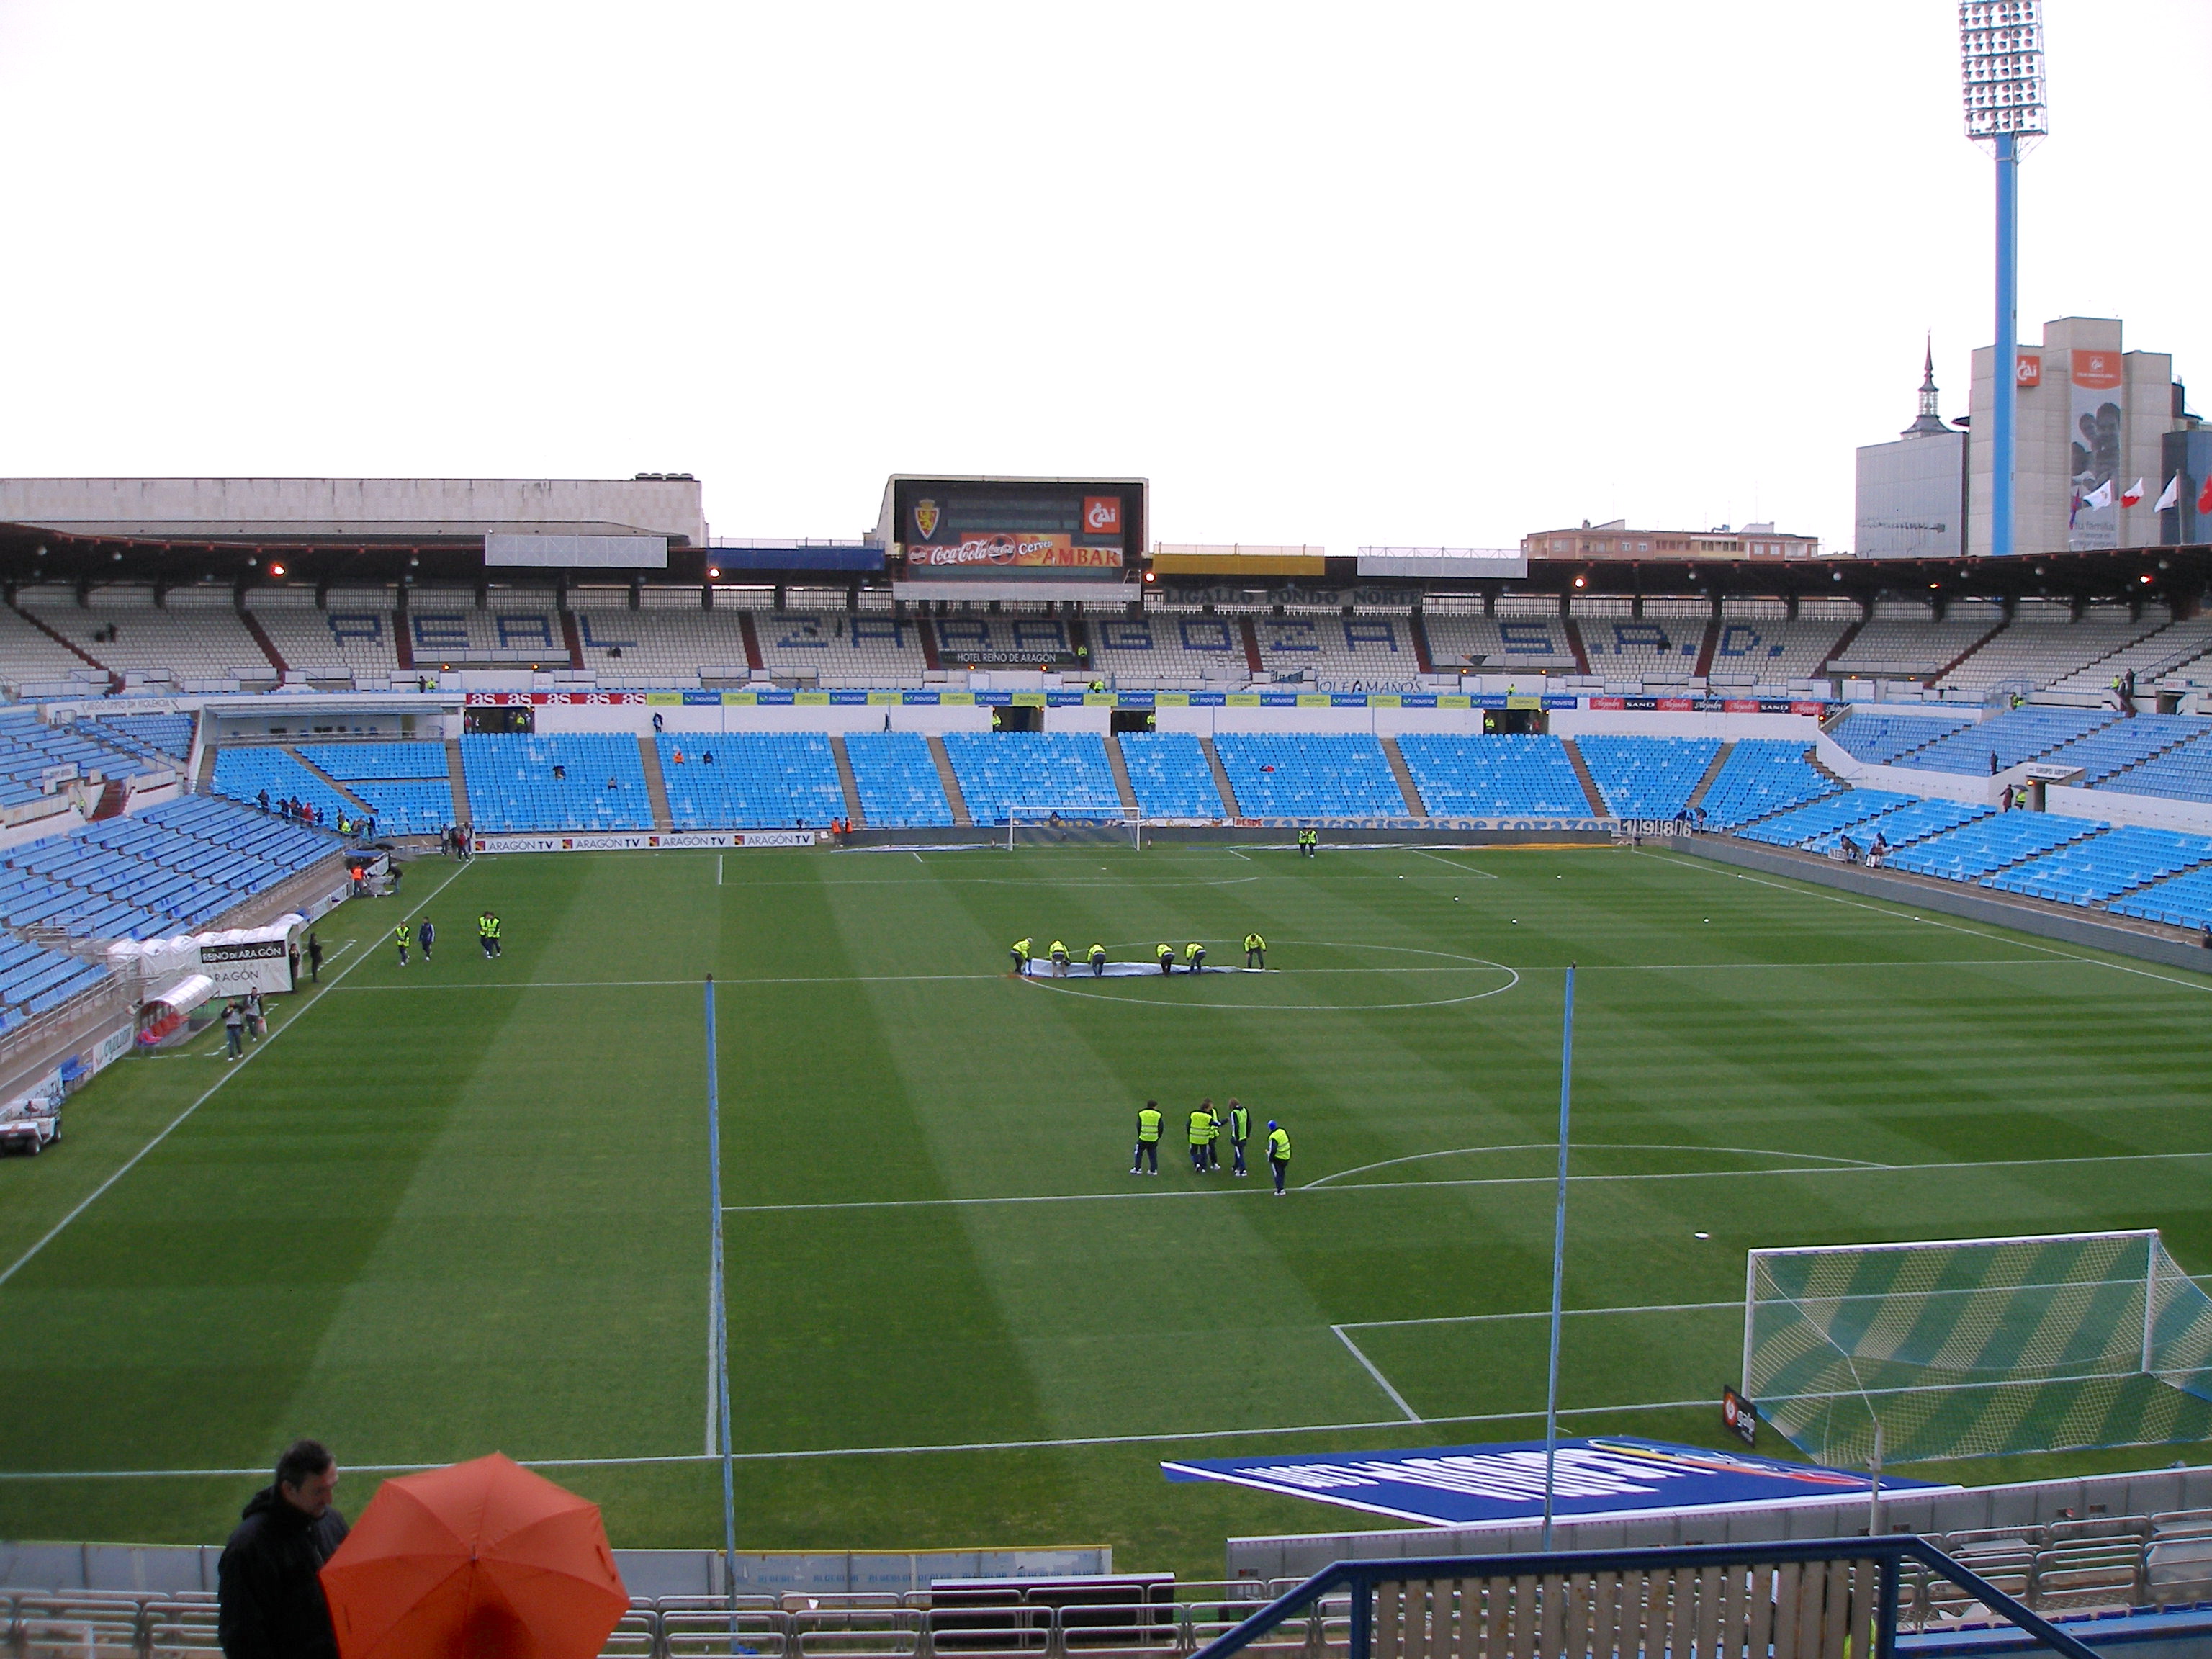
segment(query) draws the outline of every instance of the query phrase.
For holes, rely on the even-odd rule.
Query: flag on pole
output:
[[[2154,507],[2154,511],[2162,512],[2176,506],[2179,497],[2181,476],[2178,471],[2168,482]]]
[[[2212,477],[2208,477],[2197,497],[2197,508],[2199,513],[2212,513]]]
[[[2104,510],[2112,507],[2113,501],[2112,482],[2108,478],[2095,489],[2081,498],[2080,505],[2083,510]]]
[[[2142,477],[2138,477],[2130,488],[2122,493],[2119,502],[2123,507],[2132,507],[2139,504],[2145,494],[2145,484]]]

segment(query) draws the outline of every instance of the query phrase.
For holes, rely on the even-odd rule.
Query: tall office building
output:
[[[2163,438],[2185,424],[2170,354],[2124,350],[2119,319],[2073,317],[2046,323],[2040,348],[2022,346],[2018,354],[2014,545],[2020,554],[2157,545],[2161,538],[2154,504],[2163,487]],[[1976,556],[1990,553],[1990,446],[1982,441],[1969,448],[1966,551]],[[1984,433],[1991,410],[1994,347],[1973,352],[1971,431]],[[2139,477],[2146,492],[2133,506],[2124,501]]]
[[[1956,556],[1964,545],[1966,434],[1948,428],[1941,417],[1933,369],[1931,341],[1927,348],[1916,420],[1894,441],[1860,447],[1856,452],[1854,550],[1861,556],[1928,557]]]

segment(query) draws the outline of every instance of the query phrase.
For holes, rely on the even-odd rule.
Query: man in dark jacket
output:
[[[337,1650],[329,1611],[319,1578],[319,1570],[348,1534],[347,1522],[331,1504],[339,1474],[330,1451],[317,1441],[302,1439],[291,1445],[278,1461],[275,1480],[248,1502],[219,1562],[219,1635],[226,1659],[336,1659]]]

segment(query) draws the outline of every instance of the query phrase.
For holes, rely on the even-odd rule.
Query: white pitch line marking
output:
[[[1407,1421],[1416,1423],[1422,1420],[1381,1370],[1364,1352],[1348,1334],[1345,1325],[1331,1325],[1331,1330],[1379,1387],[1400,1409]]]
[[[100,1198],[126,1175],[276,1039],[289,1032],[319,997],[332,989],[356,966],[370,957],[367,951],[335,974],[331,982],[313,990],[270,1036],[259,1042],[220,1078],[81,1201],[0,1274],[0,1286],[3,1286]],[[453,871],[421,903],[426,905],[459,874],[463,865]],[[374,937],[374,945],[392,936],[389,927]]]
[[[1650,1143],[1594,1143],[1577,1148],[1582,1152],[1638,1151],[1732,1152],[1747,1156],[1775,1156],[1874,1169],[1893,1167],[1873,1162],[1826,1155],[1753,1147],[1720,1147],[1693,1144]],[[1556,1142],[1488,1146],[1443,1150],[1403,1156],[1331,1173],[1304,1184],[1308,1188],[1316,1188],[1370,1170],[1431,1159],[1460,1156],[1522,1151],[1556,1152]]]
[[[1405,1319],[1348,1322],[1331,1328],[1340,1332],[1359,1329],[1497,1322],[1549,1321],[1548,1309],[1532,1311],[1422,1317]],[[1674,1304],[1640,1304],[1590,1308],[1572,1308],[1563,1310],[1563,1318],[1721,1310],[1741,1310],[1743,1305],[1741,1300]]]
[[[1444,864],[1459,873],[1483,879],[1500,879],[1492,873],[1459,862],[1419,848],[1410,849],[1420,856]]]
[[[1382,1431],[1406,1427],[1403,1419],[1291,1425],[1266,1425],[1165,1432],[983,1442],[732,1452],[733,1462],[797,1461],[865,1456],[921,1455],[1127,1444],[1168,1443],[1297,1435]],[[265,1477],[268,1470],[257,1468],[64,1471],[0,1471],[0,1482]],[[720,1462],[701,1453],[599,1457],[529,1458],[516,1461],[534,1468],[643,1467]],[[1711,1401],[1700,1399],[1559,1408],[1560,1416],[1597,1415],[1709,1407]],[[1425,1427],[1541,1420],[1541,1409],[1518,1412],[1449,1415],[1418,1419]],[[346,1468],[360,1474],[405,1474],[446,1467],[446,1463],[368,1463],[349,1462]]]

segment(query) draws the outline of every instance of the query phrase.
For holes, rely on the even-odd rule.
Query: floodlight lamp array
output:
[[[1978,140],[2007,135],[2039,136],[2047,132],[2045,83],[2045,69],[2040,0],[1960,0],[1959,13],[1964,102],[1968,137]]]

